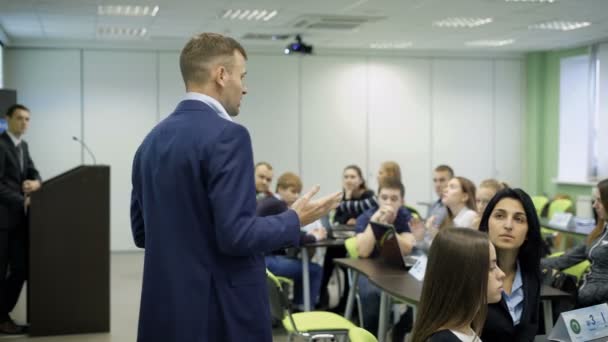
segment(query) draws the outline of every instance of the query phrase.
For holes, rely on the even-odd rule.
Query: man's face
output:
[[[380,206],[389,206],[393,208],[397,212],[400,207],[404,205],[404,201],[399,189],[382,188],[378,195],[378,201]]]
[[[30,114],[28,111],[21,109],[16,109],[11,116],[6,117],[8,129],[11,133],[19,137],[26,133],[28,126],[29,126]]]
[[[446,171],[435,171],[434,173],[433,180],[435,191],[438,197],[441,197],[444,189],[447,187],[448,182],[451,178],[450,173]]]
[[[235,51],[231,67],[225,69],[226,71],[223,80],[222,104],[230,116],[237,116],[240,110],[241,98],[248,92],[243,82],[246,72],[246,65],[244,57],[237,51]]]
[[[265,165],[259,165],[255,171],[255,182],[256,192],[259,193],[265,192],[269,192],[271,181],[272,183],[273,174],[272,170]]]

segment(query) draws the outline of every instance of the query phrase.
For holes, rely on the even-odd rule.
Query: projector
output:
[[[296,35],[295,42],[288,44],[284,51],[286,55],[297,53],[306,54],[312,54],[313,50],[313,46],[302,42],[302,39],[300,35]]]

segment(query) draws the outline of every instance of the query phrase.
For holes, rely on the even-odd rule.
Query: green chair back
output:
[[[577,279],[577,281],[580,281],[583,275],[588,272],[589,268],[590,268],[591,264],[589,260],[584,260],[584,261],[562,270],[562,272],[571,275],[575,276]],[[550,258],[557,257],[558,257],[564,254],[564,252],[556,252],[558,253],[554,253],[549,256]]]
[[[420,219],[421,217],[421,216],[418,211],[414,208],[408,205],[404,205],[405,208],[411,213],[413,217]]]
[[[537,213],[538,217],[541,217],[541,214],[543,209],[548,202],[549,201],[547,197],[543,196],[533,196],[532,199],[533,203]]]
[[[555,213],[573,212],[573,203],[571,200],[567,199],[557,199],[552,202],[549,206],[548,214],[548,218],[551,219]]]
[[[352,342],[378,342],[378,341],[374,335],[366,330],[358,327],[357,327],[350,329],[348,333],[349,341]]]
[[[357,250],[357,244],[356,237],[354,236],[349,238],[344,241],[344,245],[346,249],[347,253],[349,257],[355,259],[359,257]]]

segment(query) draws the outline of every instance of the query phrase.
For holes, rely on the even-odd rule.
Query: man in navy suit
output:
[[[138,335],[138,341],[202,342],[207,341],[272,341],[271,322],[263,254],[289,245],[298,245],[300,228],[324,215],[339,204],[340,193],[331,194],[316,201],[310,199],[318,190],[317,186],[295,203],[290,210],[275,216],[255,217],[256,199],[251,141],[247,130],[230,119],[238,114],[242,96],[247,93],[244,85],[246,53],[238,41],[218,34],[206,33],[193,37],[183,49],[180,58],[180,65],[187,92],[185,98],[170,116],[157,125],[147,136],[137,151],[133,162],[131,214],[132,230],[136,246],[146,249]]]
[[[16,305],[23,286],[28,277],[28,221],[26,213],[30,202],[30,195],[41,188],[41,178],[30,156],[27,142],[22,139],[28,128],[30,119],[30,112],[28,108],[17,103],[8,109],[6,115],[8,126],[8,130],[0,134],[0,334],[18,334],[25,333],[27,329],[14,323],[9,315]]]

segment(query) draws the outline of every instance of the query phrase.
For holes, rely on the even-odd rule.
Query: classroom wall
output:
[[[568,194],[575,200],[577,196],[584,195],[589,196],[591,192],[591,185],[558,184],[554,181],[557,177],[558,171],[559,143],[559,125],[560,77],[560,60],[563,58],[586,54],[590,53],[587,47],[573,49],[528,53],[525,58],[527,74],[526,78],[527,86],[527,99],[525,119],[526,133],[525,149],[526,155],[524,186],[532,194],[545,194],[552,196],[559,193]]]
[[[320,183],[323,193],[340,189],[341,173],[344,166],[355,163],[362,167],[372,188],[376,187],[375,175],[381,162],[390,159],[400,162],[407,190],[406,201],[410,203],[434,200],[431,177],[433,167],[441,162],[452,165],[457,173],[478,182],[485,178],[496,177],[515,185],[522,184],[524,131],[525,90],[524,61],[518,58],[464,57],[385,57],[356,55],[298,56],[266,55],[250,54],[246,82],[250,91],[244,100],[237,120],[250,130],[253,141],[255,161],[266,160],[275,166],[275,177],[287,170],[299,172],[307,188]],[[35,161],[43,176],[49,178],[90,159],[70,137],[82,136],[97,156],[98,162],[112,166],[111,241],[113,250],[134,250],[129,227],[129,207],[131,162],[137,146],[152,126],[170,113],[183,94],[183,86],[179,72],[177,52],[80,49],[13,48],[6,50],[5,81],[7,87],[18,89],[18,100],[32,109],[32,126],[27,138]]]

